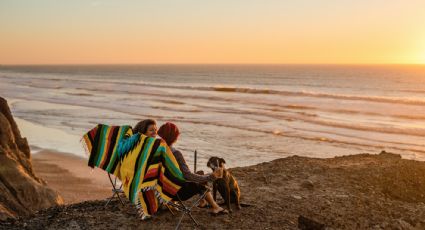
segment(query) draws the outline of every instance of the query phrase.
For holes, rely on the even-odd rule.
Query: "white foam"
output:
[[[21,132],[22,136],[27,138],[30,146],[35,146],[39,148],[55,150],[61,152],[74,154],[82,157],[86,157],[84,150],[81,145],[80,142],[81,137],[79,136],[70,134],[61,130],[43,126],[38,124],[33,123],[26,120],[14,117],[15,120]]]

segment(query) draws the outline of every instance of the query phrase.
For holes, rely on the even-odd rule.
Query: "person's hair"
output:
[[[156,125],[156,121],[152,119],[146,119],[137,123],[133,130],[134,133],[137,133],[146,134],[147,131],[149,126],[152,125]]]
[[[166,141],[167,145],[171,146],[177,139],[180,133],[178,127],[174,124],[170,122],[166,122],[166,123],[162,125],[159,129],[157,133],[162,139]]]

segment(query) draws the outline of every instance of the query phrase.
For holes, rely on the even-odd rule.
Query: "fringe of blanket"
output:
[[[141,220],[144,220],[152,216],[149,215],[144,213],[144,212],[141,206],[140,201],[140,199],[138,203],[136,206],[137,211],[138,215]]]
[[[150,186],[142,189],[143,192],[151,190],[154,190],[155,191],[155,195],[158,200],[159,200],[160,204],[168,204],[172,201],[167,201],[161,197],[161,196],[160,192],[156,189],[156,185],[152,186]]]
[[[161,196],[160,192],[156,189],[156,185],[152,186],[150,186],[142,189],[141,192],[145,192],[147,191],[154,190],[155,192],[155,196],[158,200],[160,205],[161,204],[165,204],[167,205],[172,202],[171,201],[167,201],[161,197]],[[144,213],[143,209],[141,205],[140,198],[137,203],[136,207],[138,211],[139,215],[140,218],[145,219],[146,217],[150,217],[150,215],[145,213]]]
[[[86,141],[85,142],[84,137],[80,139],[80,143],[82,146],[84,150],[85,154],[85,155],[89,157],[90,155],[91,154],[89,149],[88,148]]]

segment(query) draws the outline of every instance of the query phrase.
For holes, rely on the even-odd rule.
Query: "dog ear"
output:
[[[219,164],[221,164],[218,166],[222,167],[224,163],[225,164],[226,163],[224,159],[222,158],[217,159],[219,160]]]

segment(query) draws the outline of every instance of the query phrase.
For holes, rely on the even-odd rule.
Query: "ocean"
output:
[[[181,135],[175,146],[183,152],[189,164],[193,164],[193,151],[198,151],[198,168],[204,168],[209,156],[225,157],[228,167],[251,165],[293,155],[316,157],[329,157],[362,153],[378,153],[383,150],[400,154],[406,159],[425,160],[425,66],[415,65],[248,65],[93,65],[69,66],[0,66],[0,95],[7,99],[23,135],[27,137],[34,153],[42,149],[50,149],[86,157],[80,142],[81,135],[99,123],[118,125],[134,125],[140,120],[148,118],[156,119],[160,125],[169,120],[179,125]]]

